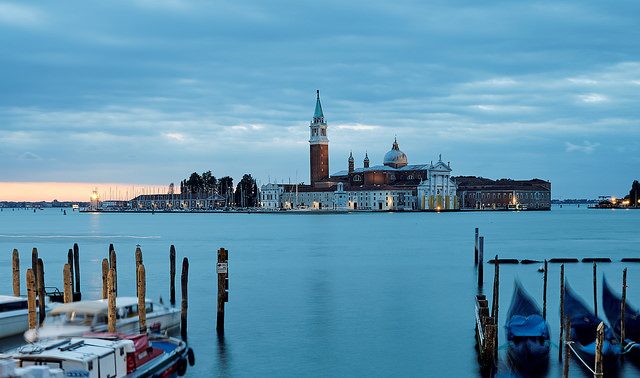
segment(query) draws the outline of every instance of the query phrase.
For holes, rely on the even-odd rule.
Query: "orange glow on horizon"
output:
[[[83,202],[89,202],[93,191],[97,189],[100,200],[118,199],[127,200],[132,198],[136,195],[147,193],[166,193],[168,190],[168,186],[148,186],[117,183],[73,183],[51,182],[0,182],[0,201],[31,202],[45,201],[50,202],[54,200],[60,201]]]

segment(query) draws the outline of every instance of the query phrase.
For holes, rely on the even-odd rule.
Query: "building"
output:
[[[211,210],[224,207],[226,202],[224,197],[216,193],[187,193],[183,194],[150,194],[140,195],[132,199],[130,203],[132,210],[153,210],[160,211],[183,210]]]
[[[457,186],[451,179],[450,163],[444,163],[441,158],[435,163],[409,165],[407,155],[400,150],[397,139],[393,143],[391,150],[385,153],[382,165],[370,166],[369,154],[365,154],[362,168],[356,168],[352,152],[347,161],[347,170],[338,172],[330,176],[328,172],[328,143],[327,124],[325,120],[318,91],[315,110],[310,126],[310,185],[268,184],[261,187],[260,201],[263,208],[278,209],[303,208],[341,210],[376,210],[380,211],[403,210],[458,210]]]
[[[458,185],[458,200],[461,209],[496,210],[515,210],[519,209],[536,210],[550,210],[551,206],[551,186],[550,182],[538,179],[524,181],[518,180],[503,179],[495,181],[490,179],[470,176],[461,176],[454,178]]]

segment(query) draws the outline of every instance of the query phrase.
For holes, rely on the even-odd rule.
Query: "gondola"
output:
[[[574,351],[583,359],[585,363],[591,367],[595,366],[595,350],[597,331],[598,325],[602,322],[576,295],[567,284],[565,288],[564,305],[565,315],[570,317],[571,323],[571,339]],[[617,368],[621,349],[610,327],[605,324],[604,329],[603,360],[605,369],[609,370]]]
[[[520,370],[529,372],[544,370],[548,365],[550,345],[550,337],[548,324],[543,317],[540,309],[533,299],[525,292],[520,283],[516,281],[514,287],[514,291],[505,326],[508,345],[507,355],[509,359],[514,367]]]
[[[625,301],[625,347],[626,353],[635,358],[640,360],[640,345],[635,343],[640,342],[640,312],[630,305],[628,301]],[[621,298],[613,292],[603,276],[603,283],[602,304],[604,311],[616,337],[620,340],[621,330]]]

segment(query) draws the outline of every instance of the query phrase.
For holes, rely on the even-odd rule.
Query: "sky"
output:
[[[319,89],[328,130],[331,173],[345,170],[350,152],[360,168],[366,152],[373,165],[380,164],[396,138],[410,165],[441,160],[451,162],[452,174],[517,179],[540,178],[551,182],[553,199],[584,198],[628,194],[633,180],[640,179],[640,54],[639,1],[562,1],[349,1],[142,0],[72,1],[59,2],[0,2],[0,200],[86,200],[96,186],[100,193],[123,193],[126,187],[166,188],[196,172],[212,171],[214,177],[232,176],[237,183],[248,172],[261,184],[272,182],[309,182],[309,127]],[[86,197],[69,198],[71,183]]]

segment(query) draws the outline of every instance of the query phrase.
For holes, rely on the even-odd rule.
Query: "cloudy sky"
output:
[[[81,187],[121,185],[162,186],[210,169],[216,177],[251,174],[259,183],[309,181],[309,127],[318,88],[328,126],[331,173],[345,169],[351,150],[359,167],[366,152],[373,164],[380,164],[396,136],[411,165],[441,159],[450,162],[454,174],[517,179],[541,178],[552,182],[552,198],[595,198],[600,195],[625,195],[634,179],[640,179],[640,3],[636,1],[534,1],[367,1],[111,0],[107,1],[0,2],[0,179],[5,185],[0,200],[10,198],[9,182],[83,183]]]

